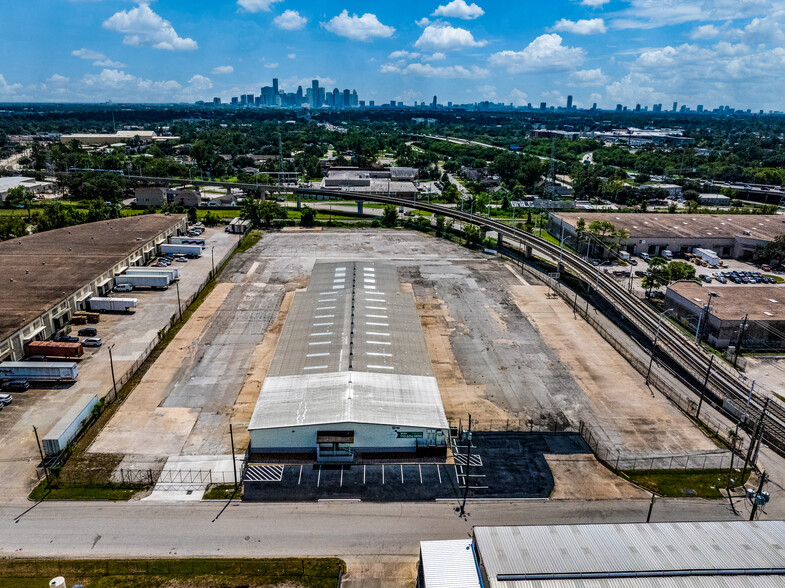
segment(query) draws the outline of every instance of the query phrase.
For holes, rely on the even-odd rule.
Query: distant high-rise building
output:
[[[622,104],[617,104],[616,107],[616,112],[621,112],[623,108]]]
[[[219,97],[214,97],[213,100],[213,105],[217,106],[221,105],[221,98]]]
[[[448,108],[452,108],[453,104],[450,100],[448,103]]]
[[[677,110],[678,103],[675,101],[674,100],[672,108],[672,112],[676,112]]]
[[[391,100],[390,105],[391,107],[395,107],[396,106],[396,102],[395,100]]]
[[[231,100],[231,104],[236,105],[238,104],[238,97],[232,97]]]
[[[273,78],[272,83],[274,97],[279,95],[279,82],[278,78]]]
[[[352,90],[352,92],[350,98],[350,106],[353,107],[358,107],[359,105],[359,98],[357,93],[356,90]]]
[[[540,105],[540,109],[542,110],[546,110],[547,108],[547,103],[545,102],[541,102]]]
[[[297,106],[301,106],[304,100],[304,97],[303,90],[302,86],[298,86],[298,88],[295,96],[297,102]]]
[[[567,98],[567,104],[566,108],[570,111],[573,107],[573,97],[572,95],[568,95]]]
[[[371,100],[369,103],[370,108],[371,107],[375,107],[375,100]]]
[[[597,104],[595,101],[592,106],[592,110],[597,110]]]
[[[359,107],[361,107],[361,108],[366,106],[366,104],[365,100],[359,100]]]
[[[342,107],[347,108],[351,106],[351,91],[348,89],[344,89],[343,94]]]
[[[636,103],[635,112],[640,112],[641,110],[641,105]]]
[[[434,96],[432,102],[432,107],[436,108],[438,104],[437,100],[437,96]]]
[[[699,105],[701,104],[697,105],[697,112],[699,113],[703,113],[704,109],[703,105]]]
[[[319,101],[320,93],[319,80],[312,80],[311,93],[311,108],[317,108],[321,106],[321,104]]]

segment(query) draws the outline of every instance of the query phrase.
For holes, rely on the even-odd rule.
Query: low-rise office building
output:
[[[295,294],[249,425],[251,459],[293,459],[350,462],[368,457],[445,457],[449,436],[449,429],[412,293],[400,289],[395,265],[372,261],[316,263],[306,291]]]
[[[55,186],[54,182],[41,181],[31,177],[17,176],[12,176],[8,177],[0,177],[0,204],[4,203],[10,190],[21,186],[35,195],[43,193],[52,192]]]
[[[174,141],[179,141],[179,137],[173,136],[159,136],[154,131],[142,130],[122,130],[112,134],[91,133],[69,134],[60,135],[60,143],[68,143],[75,140],[83,145],[90,146],[113,145],[113,144],[124,143],[134,140],[138,140],[144,143]]]
[[[785,347],[785,288],[774,286],[732,286],[714,289],[693,282],[683,281],[668,286],[665,299],[665,308],[672,310],[671,316],[693,332],[697,331],[699,322],[703,336],[714,348],[724,348],[742,343],[743,348],[779,349]],[[715,293],[711,300],[711,307],[708,313],[704,309],[709,302],[709,292]]]
[[[320,189],[332,189],[358,193],[388,193],[396,196],[407,197],[413,197],[417,195],[417,188],[415,184],[417,177],[417,170],[413,168],[395,167],[384,169],[364,169],[349,167],[332,167],[320,185]]]
[[[578,236],[577,224],[580,218],[584,220],[586,229],[595,221],[608,221],[618,229],[627,229],[629,236],[621,248],[632,254],[645,253],[658,256],[663,250],[669,250],[677,254],[691,252],[697,248],[709,249],[717,252],[721,258],[735,258],[742,259],[751,257],[756,247],[763,246],[772,241],[779,235],[785,234],[785,216],[776,215],[689,214],[645,213],[566,213],[551,214],[548,221],[548,231],[557,238],[561,237],[563,230],[567,244],[573,247]]]
[[[180,189],[160,187],[139,187],[134,190],[137,206],[155,207],[159,207],[167,204],[182,205],[186,207],[199,207],[202,203],[201,194],[198,188],[188,189]]]
[[[704,206],[730,206],[731,197],[726,196],[719,194],[715,194],[700,194],[698,200],[699,205]]]
[[[159,245],[168,242],[168,237],[186,234],[186,220],[184,215],[140,215],[62,228],[0,242],[0,266],[3,270],[3,279],[0,283],[0,360],[16,361],[24,357],[24,344],[28,341],[49,339],[66,325],[75,311],[86,309],[86,301],[92,296],[104,296],[113,288],[115,276],[133,265],[142,265],[155,256]]]

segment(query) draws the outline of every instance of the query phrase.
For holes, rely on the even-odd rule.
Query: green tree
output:
[[[315,210],[307,206],[303,206],[301,211],[300,226],[305,227],[313,227],[315,224],[316,213]]]
[[[437,215],[436,218],[435,233],[438,238],[444,236],[445,228],[445,217],[441,215]]]
[[[262,227],[260,226],[270,227],[273,219],[280,218],[286,218],[286,211],[274,201],[258,199],[259,198],[247,198],[242,207],[241,216],[243,219],[250,220],[253,227]]]
[[[381,222],[384,227],[391,228],[395,227],[397,223],[398,217],[398,212],[396,206],[391,204],[389,204],[384,206]]]
[[[505,212],[509,211],[510,207],[510,203],[508,195],[504,195],[501,202],[501,210]]]
[[[187,211],[187,218],[189,222],[193,223],[197,222],[197,211],[195,207],[189,207]]]
[[[669,283],[682,280],[691,280],[695,278],[696,272],[695,266],[689,263],[678,261],[672,261],[667,266],[668,277]]]
[[[785,234],[778,236],[771,242],[763,246],[756,247],[753,256],[753,261],[757,263],[765,263],[770,264],[775,267],[785,263]]]
[[[23,186],[17,186],[9,190],[4,204],[8,207],[22,207],[26,209],[28,213],[28,219],[30,216],[30,207],[33,197],[32,192]]]
[[[213,227],[219,224],[220,220],[217,214],[213,211],[208,211],[204,218],[204,224],[209,227]]]
[[[652,289],[661,286],[670,284],[670,273],[668,269],[668,261],[661,257],[654,257],[649,263],[647,272],[642,281],[642,285],[650,292]]]
[[[471,224],[464,224],[463,229],[466,247],[474,248],[478,248],[484,240],[484,232],[481,228]]]

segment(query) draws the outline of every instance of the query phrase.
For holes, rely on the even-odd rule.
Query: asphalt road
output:
[[[458,518],[456,501],[429,503],[385,503],[325,502],[313,504],[262,504],[214,502],[179,504],[127,503],[47,502],[36,505],[0,505],[0,556],[34,557],[189,556],[333,556],[346,557],[355,561],[382,556],[417,556],[419,540],[466,537],[474,525],[487,525],[622,522],[645,522],[649,501],[638,501],[501,501],[468,503],[466,518]],[[729,520],[735,518],[726,501],[674,500],[661,500],[654,507],[652,521]]]

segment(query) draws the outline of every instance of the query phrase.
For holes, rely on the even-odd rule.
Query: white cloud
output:
[[[124,69],[127,65],[123,63],[109,59],[101,59],[101,60],[94,61],[92,65],[98,67],[116,69]]]
[[[582,48],[562,45],[562,36],[553,33],[542,35],[533,40],[526,48],[518,52],[509,50],[495,53],[490,56],[489,63],[492,65],[506,68],[508,72],[514,74],[535,72],[568,70],[581,65],[585,59],[586,53]]]
[[[436,67],[429,64],[416,63],[412,63],[406,66],[402,66],[394,64],[383,64],[379,70],[383,73],[395,73],[403,75],[412,75],[424,77],[476,79],[487,77],[490,72],[486,69],[474,66],[468,68],[460,65],[452,66]]]
[[[340,14],[334,17],[325,23],[321,23],[325,29],[337,35],[353,40],[366,41],[376,37],[381,38],[387,38],[392,37],[395,31],[393,27],[382,24],[374,14],[366,13],[361,16],[354,14],[350,16],[345,8]]]
[[[272,4],[283,1],[284,0],[237,0],[238,6],[243,10],[251,13],[266,12],[270,12]]]
[[[413,60],[418,58],[422,55],[417,52],[411,52],[404,50],[400,50],[392,52],[388,55],[388,59],[393,60]]]
[[[630,7],[616,13],[611,23],[611,27],[617,29],[648,29],[691,22],[707,22],[723,20],[733,20],[768,15],[772,10],[772,5],[781,5],[780,0],[628,0]]]
[[[552,30],[582,35],[602,34],[607,31],[604,20],[600,18],[572,21],[561,18],[552,28]]]
[[[301,16],[298,11],[287,9],[273,20],[274,24],[280,29],[293,31],[303,29],[307,23],[307,18]]]
[[[690,32],[690,38],[694,40],[707,40],[712,39],[716,37],[720,34],[720,30],[716,26],[712,24],[708,24],[697,27]]]
[[[223,66],[219,66],[215,67],[211,70],[211,74],[215,75],[219,75],[230,74],[234,72],[233,66],[229,65],[225,65]]]
[[[522,106],[527,105],[529,101],[526,93],[518,89],[513,89],[510,93],[510,99],[513,104],[517,106]]]
[[[278,68],[279,64],[280,63],[275,62],[271,62],[273,63],[268,63],[264,65],[264,67],[270,69],[274,69]]]
[[[445,60],[447,56],[445,53],[440,52],[436,52],[429,55],[422,55],[422,61],[428,62]]]
[[[86,74],[83,79],[85,86],[114,89],[119,88],[129,83],[139,81],[136,77],[123,71],[114,69],[104,69],[98,74]]]
[[[600,68],[595,69],[579,70],[572,72],[569,78],[568,85],[578,87],[606,85],[610,80],[608,76],[604,74]]]
[[[45,80],[48,82],[57,84],[64,83],[68,82],[70,78],[67,77],[56,73]]]
[[[287,58],[291,60],[292,60],[296,59],[297,55],[294,53],[289,53],[288,55],[287,53]]]
[[[415,24],[420,27],[423,28],[427,27],[432,22],[426,17],[424,17],[420,19],[415,21]]]
[[[80,49],[71,51],[71,55],[87,60],[100,60],[107,59],[106,55],[100,52],[84,48]]]
[[[755,18],[742,29],[730,31],[730,34],[751,44],[762,43],[769,43],[779,45],[785,44],[785,33],[783,30],[783,25],[785,21],[785,10],[779,10],[760,18]]]
[[[582,0],[579,4],[593,8],[600,8],[611,0]]]
[[[480,93],[485,100],[495,100],[497,97],[496,86],[490,85],[484,85],[476,88],[476,91]]]
[[[142,3],[130,10],[117,12],[103,23],[103,27],[109,30],[113,30],[124,34],[123,44],[134,46],[150,46],[155,49],[174,51],[186,51],[198,49],[198,44],[193,39],[180,37],[170,22],[164,19],[153,11],[147,3]]]
[[[476,4],[472,3],[471,5],[467,4],[465,0],[453,0],[445,5],[440,5],[432,15],[433,16],[449,17],[470,20],[476,19],[484,14],[484,10]]]
[[[488,42],[475,40],[471,32],[465,29],[444,24],[434,23],[426,27],[423,31],[419,39],[415,42],[414,46],[421,49],[428,49],[446,51],[484,46]]]
[[[192,77],[189,81],[189,84],[193,90],[199,91],[203,91],[212,88],[213,85],[211,81],[208,77],[198,74]]]

